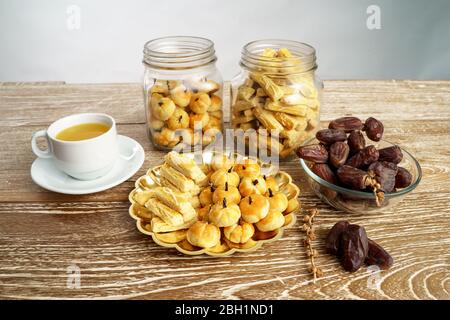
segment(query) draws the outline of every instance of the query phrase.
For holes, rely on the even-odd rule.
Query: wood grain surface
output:
[[[225,258],[213,258],[205,256],[191,257],[157,246],[150,238],[136,231],[135,222],[128,215],[127,197],[136,179],[150,167],[160,163],[163,153],[153,149],[146,136],[141,88],[139,84],[70,85],[62,82],[46,83],[4,83],[0,84],[0,226],[0,298],[13,299],[96,298],[112,299],[351,299],[450,299],[450,81],[326,81],[321,117],[322,123],[343,115],[373,116],[385,122],[385,139],[399,144],[416,156],[423,169],[423,178],[418,188],[394,208],[375,214],[346,214],[324,204],[312,194],[306,183],[306,177],[296,160],[283,163],[280,167],[290,173],[301,190],[300,200],[304,209],[317,207],[321,213],[316,222],[319,237],[313,244],[319,251],[318,263],[325,272],[324,278],[313,284],[307,270],[308,262],[302,242],[303,236],[299,223],[285,232],[281,240],[267,245],[254,253],[238,254]],[[119,132],[140,141],[146,152],[146,162],[136,175],[117,187],[96,194],[80,196],[61,195],[44,190],[32,182],[29,170],[34,158],[30,146],[31,135],[65,114],[90,111],[105,112],[116,118]],[[369,236],[388,250],[396,261],[389,271],[377,272],[364,267],[352,274],[343,271],[336,259],[324,253],[324,238],[328,229],[341,218],[365,226]],[[67,287],[68,274],[73,266],[79,267],[81,275],[80,289]]]

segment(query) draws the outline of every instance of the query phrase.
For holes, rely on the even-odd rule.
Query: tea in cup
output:
[[[109,172],[120,155],[118,150],[117,133],[115,121],[111,116],[99,113],[86,113],[71,115],[60,119],[51,124],[47,130],[41,130],[35,133],[32,138],[32,150],[39,158],[50,158],[58,169],[64,172],[70,176],[82,180],[92,180],[103,176]],[[37,144],[38,137],[44,137],[47,141],[48,148],[42,151]],[[130,159],[134,156],[134,154],[122,157]]]

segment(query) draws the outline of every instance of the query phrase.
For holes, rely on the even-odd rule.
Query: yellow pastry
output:
[[[216,118],[222,119],[223,117],[223,111],[221,110],[217,110],[219,111],[215,111],[209,112],[209,115]]]
[[[274,192],[278,192],[279,190],[279,186],[274,176],[268,176],[264,175],[263,177],[266,183],[266,186],[268,190],[269,188]]]
[[[284,225],[285,219],[282,213],[277,211],[270,211],[267,215],[267,216],[262,219],[255,224],[258,229],[259,230],[265,232],[276,230]]]
[[[249,102],[251,102],[251,98],[253,97],[255,93],[255,89],[251,87],[244,86],[240,86],[238,90],[238,92],[237,99],[242,100]]]
[[[234,204],[228,204],[224,198],[223,203],[220,203],[213,205],[209,213],[208,218],[210,222],[219,227],[224,227],[231,226],[237,223],[241,217],[241,213],[238,205]]]
[[[215,141],[218,136],[219,135],[221,134],[221,130],[217,128],[210,128],[207,130],[206,131],[204,127],[204,132],[202,136],[202,142],[204,146],[208,145],[214,141]]]
[[[169,141],[167,141],[161,133],[162,132],[155,132],[153,135],[153,140],[156,145],[161,146],[168,146]]]
[[[175,110],[176,106],[175,105],[171,99],[166,97],[162,97],[156,100],[155,103],[152,103],[152,115],[157,119],[164,121],[168,120],[172,115]],[[153,100],[153,95],[152,98]]]
[[[164,126],[164,121],[163,121],[156,119],[151,119],[150,122],[150,128],[154,130],[161,130]]]
[[[208,217],[210,209],[211,209],[211,205],[207,205],[203,207],[198,209],[197,212],[197,216],[199,221],[208,221]]]
[[[199,130],[204,128],[208,123],[210,119],[209,115],[208,113],[204,113],[202,114],[191,114],[189,123],[189,127],[192,129]]]
[[[200,192],[199,197],[199,198],[201,206],[205,206],[210,205],[213,203],[213,194],[215,189],[212,186],[210,187],[205,188]]]
[[[225,241],[221,241],[220,243],[213,247],[209,248],[208,247],[208,252],[219,253],[223,253],[229,250],[230,248],[226,243]]]
[[[170,118],[167,120],[167,124],[168,128],[174,130],[178,129],[187,128],[189,127],[190,118],[188,113],[182,109],[178,107],[177,107]]]
[[[283,212],[285,211],[288,205],[288,200],[285,194],[280,192],[275,193],[269,188],[267,192],[268,199],[270,204],[270,211],[274,211]]]
[[[200,132],[194,132],[194,130],[190,128],[186,128],[188,129],[179,129],[176,131],[180,134],[182,142],[188,145],[193,145],[191,146],[198,144],[200,141]]]
[[[300,208],[300,204],[297,198],[293,198],[288,201],[288,205],[284,213],[286,214],[290,213],[299,208]]]
[[[219,111],[222,109],[222,100],[219,96],[215,95],[213,95],[210,97],[211,103],[209,109],[208,107],[208,112],[212,112]]]
[[[203,186],[207,184],[207,178],[205,174],[192,158],[190,158],[185,155],[178,153],[174,151],[170,151],[165,157],[165,161],[168,165],[181,173],[186,177],[191,179],[200,186]]]
[[[199,194],[200,190],[199,186],[191,179],[186,177],[186,176],[175,169],[171,167],[166,163],[160,167],[160,172],[161,176],[169,181],[179,189],[183,192],[191,192],[194,190],[196,191],[195,194]]]
[[[271,48],[265,48],[262,53],[261,56],[269,58],[273,58],[277,56],[277,51],[275,49]]]
[[[196,217],[189,221],[185,222],[182,224],[177,226],[167,223],[159,217],[153,217],[151,221],[151,230],[156,233],[165,232],[170,232],[178,230],[187,229],[197,221],[197,217]]]
[[[178,212],[169,207],[155,199],[151,198],[144,206],[154,215],[160,218],[165,222],[172,225],[177,226],[184,224],[186,222],[191,220],[197,216],[195,210],[183,213]]]
[[[210,177],[210,181],[213,185],[215,187],[225,186],[225,183],[228,183],[228,186],[232,186],[237,187],[239,184],[240,179],[238,174],[230,169],[229,170],[222,169],[215,171]]]
[[[270,205],[268,199],[262,195],[257,194],[253,194],[242,199],[239,205],[241,212],[242,217],[245,222],[251,223],[255,223],[259,221],[265,217],[269,213]]]
[[[136,201],[139,205],[144,206],[147,201],[151,198],[154,197],[154,190],[152,189],[148,190],[139,190],[139,191],[134,193],[133,196],[134,201]]]
[[[252,178],[250,177],[243,177],[239,185],[239,190],[242,196],[247,196],[255,193],[260,194],[265,194],[267,190],[265,180],[261,177]]]
[[[213,247],[220,243],[220,238],[221,234],[220,229],[216,226],[207,222],[201,221],[197,221],[188,229],[187,234],[187,239],[190,244],[203,248],[208,248]]]
[[[162,128],[161,132],[155,132],[153,138],[155,143],[159,145],[168,146],[173,146],[179,143],[180,141],[180,137],[172,130],[165,127],[163,128]]]
[[[187,230],[176,230],[178,231],[174,231],[165,233],[155,233],[155,237],[160,240],[167,243],[177,243],[186,239]]]
[[[238,175],[241,178],[247,177],[254,178],[258,177],[260,174],[260,167],[255,160],[249,159],[245,159],[234,167],[234,170]]]
[[[149,221],[155,216],[146,208],[136,203],[134,203],[131,208],[132,213],[133,215],[143,219],[144,220]]]
[[[231,169],[233,167],[234,163],[234,161],[228,156],[223,154],[219,154],[214,156],[211,162],[211,168],[215,171],[222,169],[227,170]]]
[[[203,114],[207,112],[211,104],[211,100],[208,94],[206,93],[199,93],[192,95],[192,97],[190,103],[190,109],[194,112],[198,114]]]
[[[266,110],[261,107],[257,107],[252,109],[252,111],[254,115],[262,125],[265,128],[269,130],[275,130],[282,131],[284,128],[280,122],[275,118],[274,113],[268,110]]]
[[[239,191],[236,187],[232,186],[229,186],[227,182],[226,181],[225,186],[221,186],[216,189],[214,191],[212,199],[214,203],[222,203],[225,198],[227,204],[237,204],[239,203],[241,199],[241,195]]]
[[[191,204],[195,209],[200,207],[200,204],[199,197],[195,195],[192,195],[191,196],[189,192],[188,195],[190,195],[190,196],[189,201]]]
[[[170,91],[171,97],[174,103],[180,107],[185,107],[189,105],[192,96],[191,91],[189,91],[183,86],[178,86],[176,87]]]
[[[289,50],[290,49],[284,48],[280,48],[277,53],[277,57],[285,57],[289,58],[294,56],[292,54]]]
[[[213,116],[209,116],[209,121],[203,127],[203,131],[206,132],[207,130],[214,129],[212,130],[216,129],[220,131],[221,131],[222,126],[222,122],[220,119]]]
[[[167,81],[163,80],[157,80],[150,90],[151,94],[158,93],[156,94],[167,95],[169,92]]]
[[[231,225],[233,226],[226,227],[223,229],[224,235],[227,239],[234,243],[245,243],[249,240],[250,240],[253,235],[255,231],[253,224],[248,223],[243,221],[242,220],[239,224]]]
[[[153,197],[155,198],[165,205],[176,211],[181,213],[183,216],[188,215],[188,220],[195,215],[195,210],[189,198],[192,198],[188,194],[184,193],[180,193],[170,188],[166,187],[158,187],[152,190],[154,194]]]
[[[250,77],[262,87],[270,98],[274,101],[276,101],[280,99],[284,94],[283,90],[270,78],[269,77],[262,74],[258,74],[254,73],[249,75],[251,76]]]

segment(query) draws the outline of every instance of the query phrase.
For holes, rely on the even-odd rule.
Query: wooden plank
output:
[[[336,211],[321,203],[316,198],[301,196],[302,203],[307,207],[316,206],[322,211],[317,221],[320,225],[319,238],[315,244],[319,251],[319,263],[324,269],[326,275],[319,285],[313,286],[307,273],[307,264],[301,242],[303,236],[298,223],[292,230],[288,230],[280,241],[267,245],[265,249],[249,254],[238,254],[228,258],[190,257],[159,247],[135,229],[134,221],[127,214],[127,204],[122,202],[59,203],[15,205],[0,204],[0,279],[2,283],[1,298],[33,297],[174,298],[254,298],[264,290],[264,298],[379,298],[396,298],[406,299],[418,297],[427,298],[428,292],[437,298],[446,298],[444,283],[432,281],[423,286],[423,275],[436,277],[443,280],[449,271],[450,252],[448,248],[449,209],[445,201],[447,194],[420,194],[419,198],[411,194],[404,200],[414,202],[414,208],[404,206],[378,214],[352,214],[350,221],[364,225],[369,235],[388,249],[395,259],[394,268],[381,274],[382,282],[378,288],[368,289],[366,283],[374,274],[365,267],[352,275],[343,271],[336,259],[324,253],[323,240],[327,229],[339,219],[349,219],[348,215]],[[81,269],[81,290],[66,289],[67,267],[76,263]],[[430,200],[435,202],[434,211],[424,215],[419,213],[429,210]]]
[[[0,104],[3,116],[0,120],[0,126],[39,125],[47,125],[56,119],[68,114],[76,112],[89,112],[93,110],[110,114],[115,117],[118,123],[145,123],[142,88],[140,84],[66,84],[53,86],[32,85],[24,86],[0,86]],[[328,120],[346,114],[353,114],[359,116],[370,114],[383,120],[387,120],[395,118],[399,120],[442,120],[450,118],[450,109],[448,105],[450,101],[450,89],[449,81],[360,81],[325,81],[325,90],[323,95],[322,120]]]

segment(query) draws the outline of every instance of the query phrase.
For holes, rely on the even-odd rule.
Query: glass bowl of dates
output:
[[[354,213],[367,212],[376,212],[392,207],[402,200],[404,196],[416,188],[420,181],[422,176],[420,164],[408,151],[393,143],[382,139],[384,128],[381,122],[371,117],[364,121],[354,117],[343,117],[330,122],[328,129],[319,130],[315,137],[305,142],[296,152],[300,159],[300,164],[308,176],[309,185],[318,197],[336,209]]]

